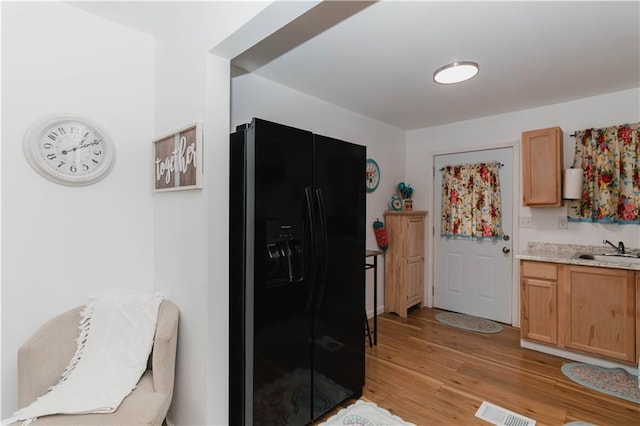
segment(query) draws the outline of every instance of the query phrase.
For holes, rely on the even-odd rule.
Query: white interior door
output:
[[[503,148],[435,156],[434,203],[434,307],[476,316],[510,324],[512,309],[512,240],[513,220],[512,216],[513,196],[513,147]],[[451,165],[497,161],[503,164],[499,173],[502,201],[502,223],[504,238],[499,240],[481,239],[460,239],[441,237],[441,219],[442,167]]]

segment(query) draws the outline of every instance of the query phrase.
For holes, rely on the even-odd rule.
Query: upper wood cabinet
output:
[[[563,146],[562,130],[558,127],[522,132],[523,188],[523,205],[534,207],[557,207],[562,205],[562,174],[563,160],[562,156]]]

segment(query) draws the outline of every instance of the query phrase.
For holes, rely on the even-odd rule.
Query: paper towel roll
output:
[[[564,170],[563,187],[563,199],[580,199],[582,194],[583,170],[576,168],[572,168]]]

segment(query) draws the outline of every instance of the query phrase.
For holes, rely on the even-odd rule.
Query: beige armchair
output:
[[[109,414],[53,415],[40,417],[34,424],[39,425],[161,425],[164,421],[172,399],[173,393],[179,313],[176,304],[164,299],[159,308],[154,343],[147,370],[143,375],[133,392],[126,397],[115,412]],[[18,401],[21,408],[27,406],[58,382],[64,370],[75,353],[81,311],[84,307],[80,306],[56,317],[46,323],[18,350]]]

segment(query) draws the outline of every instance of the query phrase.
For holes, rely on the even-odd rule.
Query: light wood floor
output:
[[[585,421],[600,425],[640,425],[640,405],[602,394],[576,384],[564,376],[559,367],[568,360],[520,348],[519,343],[519,329],[508,326],[499,334],[483,334],[462,330],[442,324],[434,319],[439,310],[414,308],[410,311],[408,320],[392,314],[378,315],[378,345],[371,348],[366,344],[366,382],[362,398],[371,401],[408,421],[421,425],[488,425],[474,415],[481,403],[486,401],[536,420],[538,425],[561,425],[573,421]]]

